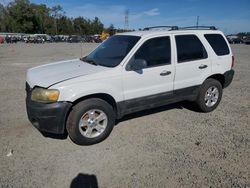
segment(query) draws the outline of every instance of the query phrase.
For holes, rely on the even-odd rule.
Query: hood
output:
[[[32,68],[27,71],[27,81],[31,88],[35,87],[33,86],[38,86],[47,88],[50,86],[60,82],[74,78],[81,76],[87,75],[100,72],[103,71],[110,69],[109,68],[101,66],[92,65],[82,61],[78,59],[73,59],[75,60],[64,61],[48,64]]]

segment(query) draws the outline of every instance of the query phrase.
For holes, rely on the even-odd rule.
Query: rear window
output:
[[[179,36],[175,36],[176,40],[177,50],[178,63],[182,63],[191,61],[203,59],[207,58],[207,53],[203,45],[199,39],[196,35],[177,35]]]
[[[219,56],[227,55],[231,52],[229,52],[229,48],[223,36],[219,34],[206,34],[204,35],[206,39],[209,43],[213,49],[215,53]]]

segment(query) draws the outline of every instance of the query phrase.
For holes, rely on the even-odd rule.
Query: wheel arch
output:
[[[116,114],[117,112],[117,104],[114,98],[115,97],[113,97],[110,95],[106,93],[94,93],[96,94],[92,94],[84,96],[81,97],[72,102],[73,105],[71,106],[73,106],[82,101],[87,99],[94,98],[98,98],[103,100],[110,104],[113,108]]]
[[[225,85],[225,76],[222,74],[215,74],[210,76],[206,79],[208,79],[211,78],[217,80],[221,83],[223,89]]]

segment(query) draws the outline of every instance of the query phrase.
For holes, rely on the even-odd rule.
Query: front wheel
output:
[[[222,86],[220,82],[214,79],[207,79],[202,85],[200,89],[200,91],[196,101],[196,103],[199,109],[203,112],[210,112],[214,110],[219,105],[222,95],[223,89],[222,91]]]
[[[87,99],[75,105],[69,115],[66,126],[69,136],[73,142],[79,145],[90,145],[98,143],[102,141],[109,136],[112,130],[115,123],[115,113],[113,107],[105,101],[97,98]]]

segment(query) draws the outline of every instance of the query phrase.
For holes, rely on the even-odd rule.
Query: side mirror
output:
[[[131,70],[138,71],[136,70],[141,70],[147,67],[147,63],[146,60],[142,59],[135,59],[133,63],[131,65]]]

